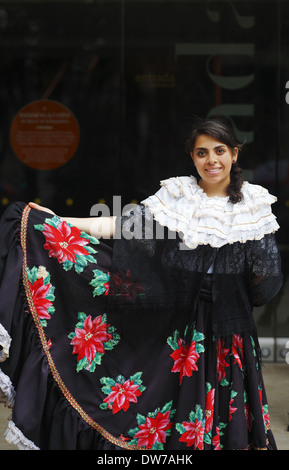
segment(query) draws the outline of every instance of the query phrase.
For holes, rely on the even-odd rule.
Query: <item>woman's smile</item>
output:
[[[210,174],[214,174],[219,173],[219,171],[223,168],[208,168],[210,169],[205,169],[205,171],[206,171]]]

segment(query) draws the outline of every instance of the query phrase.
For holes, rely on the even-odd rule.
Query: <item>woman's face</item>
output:
[[[226,196],[226,189],[230,182],[230,174],[232,163],[237,160],[238,152],[238,148],[236,147],[233,152],[228,146],[208,135],[199,135],[196,140],[194,150],[190,153],[198,173],[201,179],[199,183],[208,196]]]

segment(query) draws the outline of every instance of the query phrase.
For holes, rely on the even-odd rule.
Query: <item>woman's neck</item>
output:
[[[227,186],[214,184],[209,185],[207,184],[201,179],[198,183],[201,188],[208,197],[224,197],[224,198],[228,196],[227,191]]]

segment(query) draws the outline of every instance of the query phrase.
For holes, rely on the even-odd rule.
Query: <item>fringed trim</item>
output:
[[[11,343],[11,337],[3,326],[4,325],[0,324],[0,345],[2,348],[2,350],[0,350],[0,362],[1,362],[5,361],[8,356],[9,358],[9,351]]]
[[[12,420],[10,420],[5,435],[7,442],[18,447],[19,450],[40,450],[33,442],[26,438],[23,434],[16,426]]]

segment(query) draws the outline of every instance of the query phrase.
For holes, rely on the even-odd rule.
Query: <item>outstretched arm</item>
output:
[[[103,239],[113,238],[115,233],[115,217],[95,217],[85,218],[63,217],[59,217],[75,226],[80,230],[85,232],[97,238],[105,238]],[[30,201],[29,206],[34,209],[44,211],[56,215],[51,209],[44,207]]]

